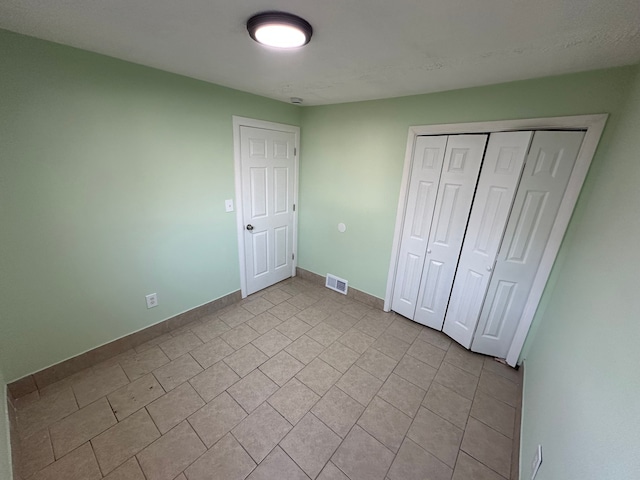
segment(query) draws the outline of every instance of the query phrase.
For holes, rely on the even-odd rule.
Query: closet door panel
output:
[[[449,137],[436,200],[432,225],[425,257],[425,267],[418,294],[418,306],[416,310],[414,320],[430,327],[441,330],[468,219],[488,135],[458,135]]]
[[[406,212],[392,302],[392,309],[404,316],[413,319],[416,307],[416,301],[425,263],[425,254],[429,237],[447,142],[447,136],[426,136],[417,138],[410,181]]]
[[[541,259],[545,249],[584,136],[584,132],[570,131],[539,131],[535,133],[511,214],[509,218],[502,245],[489,287],[471,349],[478,352],[502,358],[506,355],[519,322]]]
[[[489,140],[464,242],[444,324],[444,332],[466,348],[471,344],[485,297],[500,244],[503,236],[533,132],[505,132],[491,134]]]

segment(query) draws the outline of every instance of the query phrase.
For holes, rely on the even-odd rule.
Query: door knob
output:
[[[251,231],[255,228],[250,224],[249,223],[246,227],[246,229],[249,231]]]
[[[431,254],[432,252],[432,250],[431,249],[427,249],[427,254]]]
[[[486,269],[489,273],[490,272],[492,271],[492,266],[487,266]]]

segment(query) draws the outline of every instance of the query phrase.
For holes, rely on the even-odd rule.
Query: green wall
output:
[[[616,123],[634,71],[628,67],[439,93],[383,100],[307,108],[303,108],[302,154],[300,178],[299,266],[322,275],[332,273],[349,280],[351,286],[382,298],[385,293],[404,157],[409,126],[598,113],[612,114],[595,162],[602,162],[609,147],[610,132]],[[347,227],[346,233],[339,233],[336,226],[343,221]]]
[[[637,289],[640,285],[640,117],[640,68],[632,92],[628,99],[619,126],[613,134],[606,157],[594,165],[589,175],[590,187],[580,200],[582,209],[574,215],[571,235],[565,238],[565,254],[544,308],[539,309],[540,323],[530,342],[526,359],[522,451],[523,478],[527,478],[528,466],[537,445],[542,443],[544,460],[538,480],[636,479],[640,478],[640,335],[640,318]]]
[[[0,249],[1,270],[0,365],[8,382],[239,289],[239,275],[235,213],[224,213],[224,199],[234,198],[232,114],[299,125],[301,108],[294,106],[48,42],[0,30]],[[157,291],[160,306],[147,311],[144,295]]]

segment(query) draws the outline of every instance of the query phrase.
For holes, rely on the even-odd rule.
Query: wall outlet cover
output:
[[[542,449],[541,445],[538,445],[533,461],[532,460],[531,480],[534,480],[538,472],[542,462]]]
[[[157,293],[153,293],[145,296],[146,300],[147,308],[152,308],[157,306],[158,304]]]

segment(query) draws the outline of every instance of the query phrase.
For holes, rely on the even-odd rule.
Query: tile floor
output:
[[[17,420],[23,458],[20,473],[24,479],[195,480],[273,479],[430,480],[490,480],[511,479],[512,438],[520,390],[518,373],[488,358],[465,351],[443,335],[391,313],[387,314],[300,279],[290,279],[214,314],[18,400]]]

